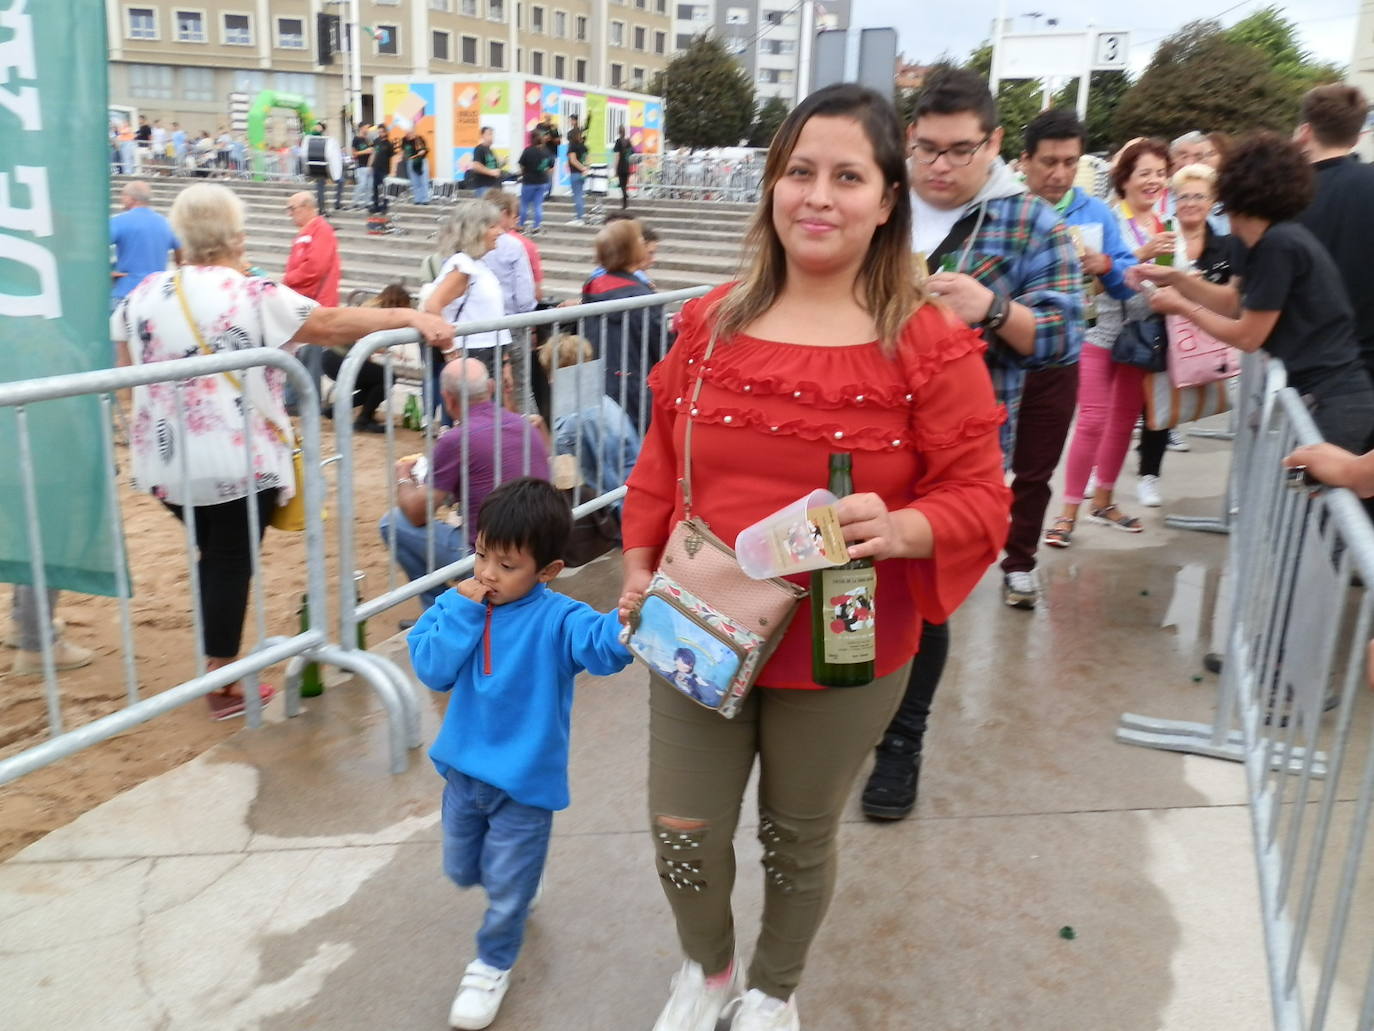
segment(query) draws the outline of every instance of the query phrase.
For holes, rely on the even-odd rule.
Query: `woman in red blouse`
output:
[[[800,1026],[793,994],[834,887],[836,827],[854,779],[901,699],[923,619],[942,621],[958,606],[999,552],[1006,533],[1008,503],[997,433],[1003,414],[995,403],[979,336],[928,299],[909,252],[911,213],[900,123],[888,99],[856,85],[820,89],[795,109],[777,133],[766,162],[763,198],[748,237],[753,257],[743,279],[688,304],[679,318],[677,343],[650,375],[653,415],[625,503],[623,612],[638,602],[674,523],[681,518],[682,432],[692,417],[694,509],[723,540],[826,481],[830,452],[850,451],[856,492],[837,506],[852,556],[877,560],[877,679],[862,688],[821,690],[811,679],[811,620],[805,602],[736,719],[727,721],[658,681],[651,686],[650,804],[660,873],[686,957],[654,1031],[711,1031],[725,1006],[734,1003],[734,1031],[794,1031]],[[733,839],[744,790],[756,757],[760,762],[759,835],[764,845],[765,903],[762,933],[746,980],[736,955],[730,899],[735,867]],[[704,383],[697,409],[686,411],[697,375]],[[702,360],[713,333],[718,343],[708,363]]]

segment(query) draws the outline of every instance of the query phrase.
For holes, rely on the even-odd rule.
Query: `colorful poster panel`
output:
[[[561,88],[557,85],[544,84],[542,94],[542,110],[545,117],[560,129],[560,132],[564,130],[563,126],[559,125],[559,118],[561,94]]]
[[[661,153],[663,136],[663,106],[661,102],[653,101],[644,103],[644,121],[643,125],[644,145],[644,152],[654,154]]]
[[[453,82],[453,177],[460,180],[473,162],[473,151],[482,138],[482,128],[488,125],[492,132],[492,152],[505,165],[510,164],[511,146],[511,82]]]
[[[471,164],[474,149],[480,141],[481,117],[481,85],[474,82],[457,82],[452,84],[452,101],[453,121],[452,132],[454,177],[461,180]]]
[[[403,136],[413,129],[425,140],[430,152],[427,161],[431,176],[435,175],[435,126],[436,86],[432,83],[416,82],[412,83],[388,83],[383,86],[382,122],[387,128],[393,141],[398,147]]]
[[[542,119],[543,115],[543,89],[538,83],[526,82],[523,95],[524,117],[522,124],[522,137],[518,144],[521,149],[529,145],[530,139],[529,134]]]
[[[661,148],[662,134],[662,103],[631,100],[629,104],[628,133],[636,154],[658,154]]]
[[[586,140],[589,150],[589,161],[594,164],[606,164],[609,150],[607,142],[607,107],[608,99],[605,94],[589,92],[586,96],[585,112]]]
[[[511,147],[510,117],[510,85],[505,82],[460,82],[452,84],[453,112],[453,163],[455,178],[462,178],[471,164],[473,152],[479,142],[482,128],[489,127],[493,130],[492,150],[503,164],[509,164]]]

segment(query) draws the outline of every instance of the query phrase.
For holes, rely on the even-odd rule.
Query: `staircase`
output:
[[[661,241],[651,274],[657,289],[665,291],[724,282],[737,274],[741,243],[754,206],[716,201],[667,200],[635,201],[632,196],[631,211],[659,231]],[[397,231],[385,236],[368,236],[365,210],[347,210],[327,215],[337,233],[342,267],[341,300],[357,289],[372,294],[388,283],[401,282],[413,292],[420,286],[420,262],[435,249],[436,223],[449,206],[441,201],[425,206],[392,202],[389,215]],[[572,214],[571,198],[555,197],[545,202],[543,231],[535,239],[543,259],[543,296],[556,301],[576,297],[595,264],[594,243],[597,228],[566,225]],[[214,180],[234,190],[245,202],[249,260],[273,278],[282,275],[292,242],[298,231],[284,210],[287,196],[304,188],[313,192],[313,184],[226,180]],[[202,179],[155,177],[146,179],[153,191],[151,206],[166,215],[180,190]],[[114,176],[111,185],[111,212],[119,211],[118,193],[130,177]],[[606,211],[612,211],[619,201],[611,197]],[[347,184],[343,199],[349,201],[352,187]],[[332,204],[332,185],[325,197]]]

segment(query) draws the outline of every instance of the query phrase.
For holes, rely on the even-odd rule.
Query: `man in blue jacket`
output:
[[[1004,599],[1011,607],[1030,609],[1035,605],[1035,556],[1045,513],[1051,497],[1051,478],[1060,460],[1076,408],[1079,348],[1072,348],[1070,360],[1027,373],[1021,399],[1018,431],[1011,461],[1014,476],[1010,529],[1002,568],[1005,578]],[[1124,272],[1136,260],[1120,237],[1117,220],[1106,204],[1073,186],[1085,143],[1085,130],[1073,112],[1064,110],[1045,111],[1027,126],[1021,164],[1029,190],[1054,208],[1075,239],[1084,275],[1084,310],[1089,323],[1093,317],[1095,295],[1100,291],[1122,300],[1132,295],[1124,281]]]

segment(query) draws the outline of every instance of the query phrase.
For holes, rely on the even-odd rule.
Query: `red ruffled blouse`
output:
[[[739,531],[814,488],[826,486],[830,452],[851,451],[855,491],[878,493],[892,510],[912,506],[925,514],[934,530],[934,555],[924,560],[894,559],[877,563],[877,676],[900,669],[917,651],[921,619],[943,622],[962,602],[998,554],[1006,538],[1010,499],[997,432],[1005,413],[997,404],[983,358],[983,337],[928,304],[913,315],[902,332],[896,355],[887,358],[877,342],[821,348],[740,336],[718,342],[708,363],[703,362],[709,337],[708,311],[732,288],[727,285],[687,304],[678,317],[678,341],[649,376],[654,412],[630,482],[623,512],[623,547],[661,549],[683,512],[681,489],[683,433],[698,372],[705,379],[693,421],[693,511],[729,544]],[[758,682],[776,688],[817,689],[811,678],[811,620],[808,600],[804,602]],[[806,586],[809,573],[791,578]]]

